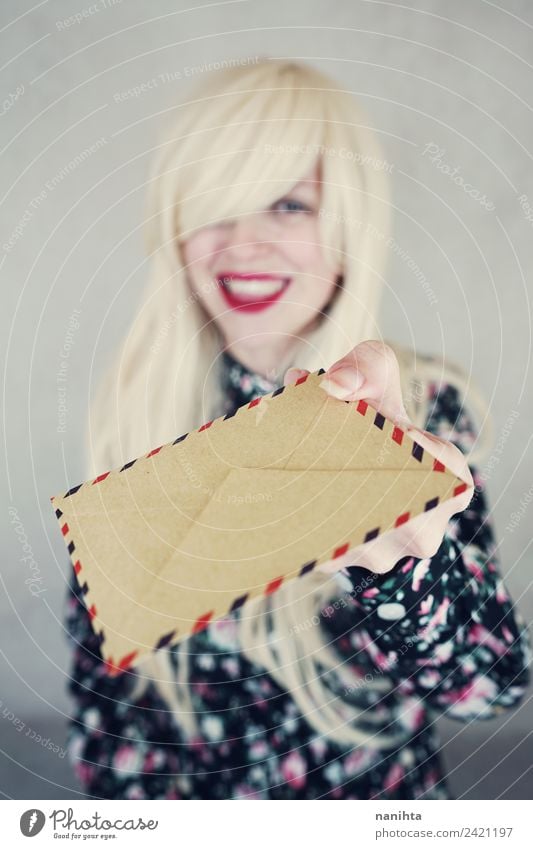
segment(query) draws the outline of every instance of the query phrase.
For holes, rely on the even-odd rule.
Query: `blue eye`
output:
[[[308,206],[300,201],[292,199],[281,199],[271,206],[271,210],[278,212],[304,212],[308,213],[312,211]]]

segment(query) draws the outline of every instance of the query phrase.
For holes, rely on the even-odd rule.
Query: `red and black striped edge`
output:
[[[91,481],[84,482],[68,490],[62,498],[66,498],[78,492],[82,487],[95,485],[104,480],[113,471],[124,472],[141,459],[147,459],[157,454],[163,447],[179,445],[185,441],[190,434],[207,430],[217,419],[205,423],[195,431],[190,431],[180,436],[172,442],[164,444],[142,456],[130,461],[117,470],[111,470],[101,474]],[[124,656],[116,664],[111,657],[105,661],[106,670],[110,674],[120,674],[132,665],[138,654],[137,650]],[[88,583],[80,575],[83,566],[76,557],[74,543],[71,539],[67,546],[82,594],[86,595],[89,591]],[[365,401],[361,400],[354,405],[357,412],[365,417],[370,409],[374,417],[372,424],[383,431],[386,418]],[[266,395],[255,398],[246,405],[224,415],[219,420],[228,419],[245,410],[256,406],[265,398],[280,396],[287,387],[283,386]],[[206,628],[215,613],[211,609],[196,620],[190,633],[194,634]],[[178,630],[174,629],[160,638],[152,650],[156,651],[171,644],[178,635]],[[284,576],[279,576],[268,583],[262,592],[265,596],[278,590],[284,580]],[[405,433],[401,428],[395,425],[391,432],[391,440],[401,446]],[[246,593],[234,600],[227,613],[232,613],[245,604],[250,594]],[[333,550],[330,560],[344,555],[351,547],[348,540]],[[414,440],[411,454],[415,460],[422,463],[424,448]],[[301,577],[313,570],[317,564],[318,560],[312,560],[302,565],[296,577]],[[380,526],[367,531],[363,543],[369,542],[381,533]],[[410,512],[404,512],[397,517],[394,523],[395,528],[410,520]],[[433,472],[446,472],[446,466],[433,457]],[[426,502],[424,512],[434,509],[439,503],[438,496]],[[458,495],[467,489],[466,481],[454,487],[453,496]],[[97,607],[93,604],[87,609],[91,621],[97,616]],[[65,538],[69,535],[69,526],[65,521],[61,526],[61,532]],[[105,641],[104,631],[100,630],[97,634],[100,647]],[[54,512],[61,524],[63,513],[58,507]],[[293,386],[303,384],[307,379],[307,374],[297,380]],[[322,368],[313,373],[318,376],[326,371]],[[53,502],[56,495],[49,499]]]

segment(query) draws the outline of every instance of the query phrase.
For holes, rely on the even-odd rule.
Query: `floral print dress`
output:
[[[86,795],[98,798],[131,799],[451,799],[441,762],[435,720],[439,714],[464,722],[490,718],[518,704],[528,684],[531,654],[528,630],[502,579],[485,496],[477,469],[470,467],[477,487],[469,508],[451,518],[438,552],[431,559],[402,558],[388,574],[376,575],[356,565],[345,569],[333,578],[331,602],[317,612],[326,641],[342,658],[338,675],[327,683],[335,695],[360,709],[360,727],[372,734],[391,731],[396,741],[384,750],[368,744],[342,747],[316,731],[301,714],[290,693],[283,691],[265,669],[249,661],[239,649],[237,626],[238,610],[188,639],[190,691],[200,730],[192,740],[187,738],[152,682],[137,701],[129,699],[135,683],[134,668],[114,678],[105,675],[103,659],[72,569],[66,603],[65,621],[73,652],[68,688],[74,704],[67,741],[69,759]],[[426,429],[468,451],[476,432],[453,385],[430,385],[431,403]],[[226,412],[275,389],[277,384],[253,373],[225,352],[223,374]],[[342,666],[354,668],[362,685],[348,687],[342,679]],[[170,659],[177,670],[176,647],[169,648]],[[375,682],[387,685],[378,691]]]

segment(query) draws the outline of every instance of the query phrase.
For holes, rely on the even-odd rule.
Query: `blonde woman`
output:
[[[390,418],[470,483],[465,493],[399,529],[380,536],[339,563],[327,564],[257,600],[113,679],[107,676],[79,587],[72,574],[67,619],[74,655],[69,688],[76,704],[68,739],[70,757],[85,792],[93,797],[136,799],[305,799],[445,799],[450,795],[439,757],[435,720],[440,713],[466,723],[517,706],[528,680],[529,646],[526,629],[503,583],[476,457],[481,452],[471,410],[482,420],[486,411],[460,368],[382,340],[378,322],[389,219],[387,164],[354,99],[315,69],[290,61],[266,60],[217,72],[176,109],[176,120],[160,144],[149,183],[147,238],[151,277],[131,327],[95,398],[89,429],[87,477],[121,465],[312,370],[325,369],[323,391],[350,402],[363,401]]]

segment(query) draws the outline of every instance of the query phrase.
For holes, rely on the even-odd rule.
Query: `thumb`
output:
[[[402,396],[399,363],[392,349],[385,344],[374,340],[369,340],[359,344],[346,356],[332,365],[326,372],[320,385],[331,395],[341,400],[350,401],[363,400],[383,415],[404,428],[412,424],[405,408]]]

